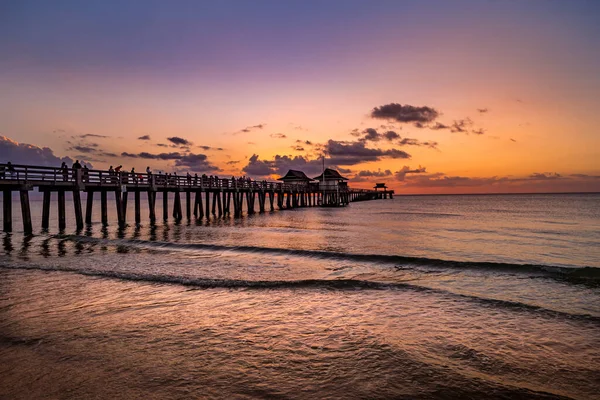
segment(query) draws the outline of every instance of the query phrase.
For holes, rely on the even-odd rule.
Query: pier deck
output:
[[[176,222],[184,219],[181,196],[185,195],[185,216],[189,221],[193,216],[198,219],[228,216],[241,217],[244,205],[248,214],[256,213],[256,199],[260,213],[268,207],[272,212],[276,206],[281,210],[302,207],[325,206],[345,206],[351,202],[369,200],[393,198],[394,190],[381,191],[349,188],[345,186],[332,190],[321,190],[318,183],[294,184],[236,178],[226,178],[119,172],[101,170],[61,168],[26,165],[0,164],[0,188],[3,194],[3,229],[7,232],[12,231],[12,193],[19,191],[24,233],[32,233],[33,229],[29,201],[29,192],[36,189],[43,194],[42,228],[48,229],[52,193],[57,193],[59,229],[64,230],[66,226],[65,193],[72,192],[76,225],[78,230],[84,228],[84,217],[81,201],[81,192],[86,192],[85,223],[91,225],[95,194],[100,192],[101,222],[108,225],[108,202],[107,193],[114,193],[116,211],[119,226],[125,226],[129,193],[133,193],[135,224],[141,224],[141,193],[145,193],[149,212],[148,218],[151,223],[156,222],[156,193],[162,192],[163,219],[168,220],[170,214]],[[168,193],[174,193],[173,209],[170,213]]]

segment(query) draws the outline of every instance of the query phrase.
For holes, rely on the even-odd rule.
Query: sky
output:
[[[471,1],[424,0],[416,1],[168,1],[54,1],[4,0],[0,4],[0,162],[53,165],[80,159],[100,170],[121,164],[126,169],[187,172],[221,176],[242,175],[271,180],[294,168],[313,176],[320,174],[323,156],[327,167],[338,169],[354,187],[368,188],[381,181],[400,193],[495,193],[600,191],[600,2],[591,0]]]

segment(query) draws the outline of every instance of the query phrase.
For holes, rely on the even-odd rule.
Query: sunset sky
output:
[[[0,2],[0,162],[58,165],[63,157],[84,160],[99,168],[122,164],[124,168],[187,171],[225,176],[277,177],[292,167],[315,177],[322,167],[319,158],[325,153],[327,166],[339,169],[355,187],[372,187],[374,182],[386,182],[399,193],[459,193],[600,191],[600,1],[269,1],[8,1]]]

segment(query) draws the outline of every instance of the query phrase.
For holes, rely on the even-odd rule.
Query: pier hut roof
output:
[[[387,189],[387,187],[385,183],[376,183],[375,187],[373,188],[376,189],[376,190],[380,188]]]
[[[323,180],[323,175],[325,181],[330,180],[339,180],[337,181],[345,180],[349,180],[349,179],[342,176],[341,176],[339,172],[335,170],[327,168],[322,174],[312,179],[316,180],[320,180],[319,181]]]
[[[277,179],[286,182],[308,182],[312,180],[312,179],[307,176],[304,172],[297,170],[292,170],[290,169],[286,174],[285,176],[279,178]]]

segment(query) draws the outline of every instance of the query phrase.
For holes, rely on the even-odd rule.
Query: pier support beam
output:
[[[59,190],[58,193],[58,210],[59,228],[60,232],[66,228],[66,216],[65,195],[65,191],[63,190]]]
[[[124,228],[126,225],[126,221],[124,207],[125,205],[123,199],[124,201],[124,196],[127,192],[123,193],[120,191],[116,190],[115,193],[115,201],[117,213],[118,224],[120,228]]]
[[[149,213],[150,224],[154,225],[156,221],[155,205],[156,199],[156,192],[154,191],[148,191],[147,194]]]
[[[134,203],[135,221],[136,225],[140,225],[141,221],[141,207],[140,192],[141,191],[137,190],[134,193]]]
[[[76,228],[78,231],[83,229],[84,225],[83,220],[83,216],[81,202],[81,195],[80,191],[77,189],[72,191],[74,209],[76,224]]]
[[[44,191],[43,193],[42,216],[42,229],[48,230],[49,226],[50,206],[51,200],[51,192],[49,191]]]
[[[206,204],[205,213],[207,220],[210,219],[210,192],[206,191],[205,194],[205,198]]]
[[[168,202],[168,193],[169,192],[165,191],[163,193],[162,191],[163,201],[163,219],[164,221],[168,221],[168,209],[169,211]]]
[[[201,219],[204,217],[204,211],[202,197],[202,192],[198,191],[197,193],[196,191],[196,204],[195,208],[197,207],[198,210],[197,215],[198,218]]]
[[[175,194],[174,203],[173,213],[173,217],[177,222],[181,221],[182,217],[182,212],[181,201],[180,192],[176,190]]]
[[[191,220],[191,193],[190,191],[186,191],[186,216],[188,221]]]
[[[6,232],[12,232],[12,192],[9,190],[3,190],[3,230]]]
[[[21,212],[22,210],[23,229],[25,234],[29,234],[33,233],[30,207],[29,198],[29,192],[26,190],[20,190]]]
[[[106,226],[108,225],[108,221],[107,200],[107,193],[104,189],[102,192],[101,190],[101,220],[103,225]]]
[[[86,206],[86,212],[85,223],[89,225],[92,224],[92,218],[93,204],[94,192],[92,191],[88,191],[87,193]]]

